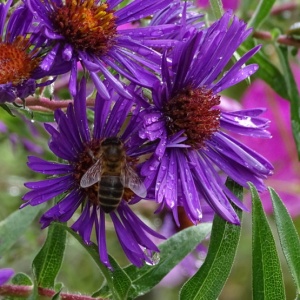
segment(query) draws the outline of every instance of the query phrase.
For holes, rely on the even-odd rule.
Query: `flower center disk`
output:
[[[181,130],[185,130],[185,134],[187,137],[186,143],[196,149],[200,149],[205,145],[205,141],[211,138],[211,137],[220,127],[220,110],[213,107],[220,104],[220,96],[214,95],[212,91],[204,88],[191,89],[187,88],[179,93],[170,100],[167,103],[164,108],[167,119],[167,128],[169,134],[174,134]]]
[[[115,21],[116,18],[113,13],[114,11],[108,9],[108,5],[105,3],[96,6],[95,1],[91,0],[84,1],[80,0],[66,0],[65,5],[61,7],[54,6],[55,10],[50,16],[57,34],[58,33],[64,37],[67,43],[71,44],[75,49],[88,51],[94,54],[105,54],[113,44],[113,38],[117,33]]]
[[[29,79],[34,69],[38,66],[40,59],[38,58],[33,58],[34,52],[28,54],[30,44],[29,44],[28,40],[23,37],[19,36],[12,43],[0,42],[0,84],[11,83],[15,85],[20,84],[25,80]]]

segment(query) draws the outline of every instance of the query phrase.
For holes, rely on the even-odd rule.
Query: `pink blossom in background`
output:
[[[263,116],[271,121],[269,129],[273,137],[269,140],[265,140],[246,137],[242,139],[243,143],[251,145],[252,149],[258,152],[270,161],[274,166],[274,175],[270,177],[265,181],[267,186],[272,187],[281,197],[291,215],[294,216],[300,215],[300,164],[298,160],[296,148],[292,134],[290,118],[290,106],[288,101],[281,98],[266,84],[260,80],[253,82],[244,95],[241,103],[244,109],[259,107],[266,107],[267,109]],[[272,203],[268,191],[261,194],[263,205],[267,213],[272,213]],[[300,83],[300,69],[293,68],[295,76],[299,89]]]
[[[238,0],[222,0],[224,10],[225,9],[229,9],[236,10],[238,8],[240,1]],[[209,0],[196,0],[196,5],[200,7],[205,8],[209,6],[210,5]]]
[[[140,25],[140,23],[136,21],[137,22],[126,23],[121,25],[117,27],[118,30],[123,29],[121,30],[129,29],[138,28]]]

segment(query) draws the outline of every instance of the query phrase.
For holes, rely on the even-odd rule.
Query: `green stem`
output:
[[[55,109],[62,108],[66,108],[70,104],[68,103],[73,103],[73,100],[51,100],[45,97],[35,97],[31,96],[25,99],[25,105],[32,110],[39,111],[54,111]],[[87,102],[87,106],[92,107],[93,107],[95,103],[95,99],[87,99],[86,104]],[[16,99],[15,103],[20,105],[24,105],[21,99]]]
[[[14,297],[29,297],[33,291],[33,286],[11,285],[4,285],[0,287],[0,295]],[[99,298],[101,297],[95,298],[89,296],[67,293],[60,293],[60,299],[65,300],[104,300],[104,298]],[[38,294],[45,297],[52,298],[56,293],[54,290],[42,288],[38,288]]]

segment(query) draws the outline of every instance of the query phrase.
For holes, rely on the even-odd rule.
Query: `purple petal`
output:
[[[260,117],[255,117],[265,110],[262,110],[257,109],[252,112],[252,110],[248,110],[232,112],[222,112],[220,122],[221,127],[227,130],[244,135],[255,137],[265,138],[269,138],[271,137],[270,133],[265,129],[269,127],[270,120]]]
[[[128,23],[148,16],[156,12],[157,10],[162,9],[172,1],[168,0],[155,0],[150,2],[142,0],[136,0],[125,6],[119,10],[115,12],[115,16],[117,17],[117,24],[118,26],[122,24]]]
[[[80,88],[78,94],[75,99],[74,108],[76,123],[74,124],[77,124],[80,135],[83,142],[86,142],[90,140],[90,133],[86,112],[86,81],[84,77],[83,77],[80,83]]]
[[[112,269],[108,256],[106,241],[105,221],[105,214],[100,208],[100,217],[99,215],[100,222],[98,226],[98,221],[96,217],[96,229],[98,245],[99,252],[101,261],[109,268]]]
[[[56,162],[47,161],[37,157],[32,156],[28,156],[28,162],[27,164],[30,168],[36,172],[43,173],[41,174],[57,175],[69,173],[73,172],[74,170],[73,166],[65,164],[56,163]]]
[[[91,208],[89,204],[86,204],[80,216],[76,221],[71,227],[72,229],[80,234],[83,240],[86,244],[90,244],[91,243],[90,239],[93,226],[95,224],[97,217],[96,206],[92,206],[92,211],[91,213]]]
[[[14,274],[14,270],[10,268],[2,268],[4,269],[0,269],[0,286],[6,283]]]

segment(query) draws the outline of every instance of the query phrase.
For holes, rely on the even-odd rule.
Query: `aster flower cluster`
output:
[[[255,47],[237,61],[231,60],[234,53],[251,32],[246,25],[229,11],[209,27],[205,27],[201,17],[188,2],[176,0],[134,0],[122,7],[120,0],[101,1],[97,0],[23,0],[22,5],[18,7],[8,16],[12,1],[0,5],[2,39],[0,46],[1,81],[0,102],[11,102],[18,98],[24,99],[35,92],[35,88],[51,84],[60,75],[68,74],[68,87],[73,100],[65,110],[58,109],[54,111],[55,123],[46,123],[44,127],[50,136],[49,147],[59,162],[49,161],[33,156],[29,156],[28,167],[34,171],[47,175],[48,179],[24,184],[30,191],[25,194],[23,207],[28,205],[35,206],[53,199],[59,199],[41,218],[42,228],[48,227],[53,221],[69,222],[79,210],[81,215],[69,226],[88,244],[92,243],[94,228],[101,261],[110,268],[106,239],[106,220],[110,219],[125,254],[132,263],[139,267],[145,263],[153,263],[152,254],[160,250],[152,240],[163,237],[144,223],[131,208],[139,201],[156,201],[159,205],[157,212],[164,210],[171,211],[176,224],[180,226],[179,210],[183,210],[192,225],[209,220],[215,212],[230,223],[239,224],[239,219],[231,203],[242,209],[247,209],[224,184],[226,175],[246,188],[249,180],[261,191],[265,189],[264,181],[272,172],[272,164],[236,139],[237,134],[253,137],[270,138],[267,128],[269,122],[262,117],[263,108],[226,112],[221,109],[219,93],[251,76],[258,68],[256,64],[244,65],[261,47]],[[95,90],[93,103],[87,104],[87,82],[92,83]],[[131,22],[138,22],[137,26],[131,26]]]

